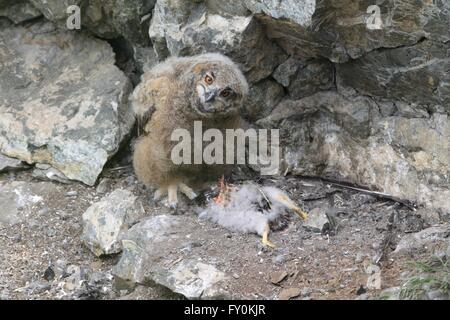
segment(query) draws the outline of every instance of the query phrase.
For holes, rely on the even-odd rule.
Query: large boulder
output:
[[[345,96],[329,90],[298,100],[287,100],[280,103],[269,116],[256,122],[261,126],[269,128],[281,128],[284,164],[295,174],[310,174],[344,179],[423,204],[450,213],[449,167],[450,151],[450,120],[448,114],[437,112],[430,114],[413,106],[399,103],[383,105],[366,96]]]
[[[374,51],[361,58],[337,66],[338,74],[342,80],[342,84],[353,88],[363,94],[418,104],[441,105],[450,113],[450,56],[449,45],[430,40],[425,40],[416,45],[397,48],[389,50],[380,50]],[[450,11],[448,17],[450,21]]]
[[[155,0],[92,0],[29,0],[47,19],[56,23],[63,28],[65,28],[67,18],[72,14],[67,12],[67,8],[71,5],[76,5],[80,7],[82,28],[86,28],[98,36],[109,39],[123,37],[133,43],[144,44],[149,44],[147,33],[149,21],[148,18],[155,3]]]
[[[396,247],[395,251],[392,253],[395,255],[410,255],[419,254],[424,251],[427,247],[428,249],[432,248],[438,252],[437,248],[445,249],[450,242],[450,224],[442,224],[442,225],[430,227],[419,232],[405,235],[400,241]]]
[[[257,14],[258,18],[265,26],[269,37],[273,39],[289,53],[298,57],[326,57],[335,62],[343,62],[360,57],[366,53],[379,48],[391,48],[412,45],[424,38],[428,38],[443,42],[448,42],[449,38],[450,19],[448,19],[450,12],[450,4],[447,0],[429,1],[399,1],[393,0],[378,2],[380,24],[373,22],[372,18],[378,18],[376,10],[369,8],[375,3],[370,0],[355,1],[351,0],[312,0],[294,1],[282,0],[277,2],[261,0],[246,0],[247,7]]]
[[[114,53],[107,43],[93,38],[84,34],[64,31],[56,31],[53,25],[47,22],[34,24],[27,28],[20,26],[11,26],[0,29],[0,152],[7,156],[17,158],[28,163],[47,163],[60,171],[70,179],[81,181],[89,185],[93,185],[107,160],[117,151],[121,142],[128,134],[134,122],[134,117],[128,103],[128,95],[131,90],[130,82],[114,64]]]
[[[23,168],[27,167],[23,164],[23,162],[19,160],[14,158],[10,158],[0,154],[0,173],[5,172],[10,170],[14,170]]]
[[[198,239],[202,236],[197,223],[186,217],[159,215],[146,219],[130,228],[122,238],[123,253],[120,260],[113,270],[117,285],[122,288],[126,282],[128,287],[138,284],[163,286],[178,294],[180,294],[189,299],[211,299],[225,297],[230,297],[226,290],[227,276],[222,272],[212,265],[201,262],[195,257],[184,257],[182,253],[184,248],[194,245],[189,239]]]
[[[145,213],[143,206],[131,192],[127,190],[117,189],[97,202],[93,204],[87,209],[83,215],[83,230],[82,239],[86,246],[97,256],[112,254],[121,252],[122,248],[120,239],[130,226],[138,221]]]
[[[149,32],[152,41],[159,58],[162,59],[169,55],[191,55],[211,51],[221,52],[228,55],[240,64],[249,81],[255,83],[269,76],[278,65],[288,57],[276,44],[268,40],[260,23],[252,16],[224,16],[209,12],[206,4],[202,2],[158,0],[154,12]]]
[[[15,23],[20,23],[42,16],[42,13],[26,0],[2,0],[0,3],[0,17],[5,17],[9,19]]]

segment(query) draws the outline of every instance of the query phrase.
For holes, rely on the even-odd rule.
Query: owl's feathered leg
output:
[[[262,243],[264,246],[268,246],[272,248],[275,248],[276,246],[268,240],[268,236],[270,232],[270,228],[269,223],[267,223],[264,230],[262,237]]]
[[[178,197],[177,193],[178,189],[178,184],[172,184],[168,186],[168,204],[170,208],[175,209],[177,208],[178,202]]]
[[[181,192],[184,194],[191,200],[195,199],[197,196],[197,195],[193,190],[193,189],[188,186],[187,185],[183,183],[179,183],[178,186]]]
[[[154,195],[154,199],[157,200],[167,193],[168,193],[168,204],[170,208],[175,209],[177,208],[178,202],[178,190],[184,194],[191,200],[196,199],[197,195],[193,190],[193,189],[183,183],[172,183],[174,184],[170,184],[167,188],[162,187],[157,190]]]

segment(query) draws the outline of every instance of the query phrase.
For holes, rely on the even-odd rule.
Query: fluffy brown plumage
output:
[[[137,178],[146,185],[159,188],[155,195],[156,199],[168,191],[170,206],[176,206],[178,189],[191,198],[195,198],[195,192],[187,185],[194,185],[214,179],[222,175],[226,169],[225,165],[187,164],[175,165],[171,159],[171,151],[177,142],[170,141],[171,135],[174,129],[187,129],[193,137],[194,121],[202,121],[203,131],[213,127],[220,130],[239,128],[241,119],[239,113],[243,101],[248,93],[248,85],[243,75],[237,66],[228,58],[220,54],[209,53],[190,57],[173,57],[158,65],[142,76],[142,81],[135,90],[131,99],[134,111],[143,125],[143,133],[135,144],[133,163]]]

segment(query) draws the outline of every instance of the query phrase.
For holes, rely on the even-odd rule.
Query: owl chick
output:
[[[244,76],[235,63],[225,56],[217,53],[209,53],[188,57],[173,57],[157,65],[142,76],[142,81],[136,88],[131,98],[133,109],[143,127],[143,133],[137,141],[134,148],[133,165],[138,179],[146,185],[159,188],[155,193],[155,200],[168,193],[168,203],[170,207],[176,208],[178,201],[178,190],[193,200],[197,195],[190,186],[198,186],[208,181],[218,178],[223,175],[229,166],[223,165],[189,164],[174,164],[171,158],[171,152],[177,141],[171,141],[172,132],[176,129],[187,129],[193,137],[194,121],[202,121],[203,130],[214,128],[223,132],[227,129],[236,129],[241,127],[240,110],[244,100],[248,94],[248,85]]]

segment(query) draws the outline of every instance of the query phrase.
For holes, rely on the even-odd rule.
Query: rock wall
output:
[[[0,0],[0,153],[31,163],[48,163],[71,179],[93,184],[105,163],[116,151],[133,124],[126,99],[131,89],[128,79],[170,55],[189,55],[207,51],[221,51],[239,63],[251,84],[251,92],[244,111],[246,118],[255,125],[282,129],[284,170],[299,174],[340,177],[446,212],[450,212],[450,2],[446,0],[422,1],[386,0],[277,0],[200,0],[192,1],[170,0],[110,0],[106,1],[92,0],[38,0],[22,1]],[[80,5],[82,26],[80,31],[68,31],[64,25],[68,16],[66,9],[71,4]],[[113,52],[107,41],[115,47],[117,68],[114,64]]]

